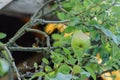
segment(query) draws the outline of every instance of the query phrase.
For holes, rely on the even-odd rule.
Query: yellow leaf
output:
[[[97,53],[96,57],[99,65],[100,64],[102,63],[102,60],[99,53]]]
[[[120,80],[120,70],[115,70],[117,71],[112,71],[112,76],[115,76],[115,80]]]
[[[52,23],[48,24],[45,28],[45,32],[48,34],[52,34],[56,28],[59,32],[63,32],[67,26],[63,24],[57,24]]]
[[[51,34],[56,28],[56,24],[51,24],[53,23],[49,24],[45,27],[45,31],[47,34]]]
[[[88,36],[90,36],[90,32],[88,32],[84,33]]]
[[[104,80],[113,80],[112,77],[111,73],[109,72],[107,72],[103,74],[102,73],[101,78]]]
[[[103,73],[101,76],[102,79],[105,80],[120,80],[120,70],[115,70],[117,71],[107,72]]]
[[[73,33],[73,32],[69,33],[65,33],[64,36],[65,37],[71,36]]]
[[[56,27],[58,30],[58,31],[63,32],[66,28],[67,26],[63,24],[57,24]]]

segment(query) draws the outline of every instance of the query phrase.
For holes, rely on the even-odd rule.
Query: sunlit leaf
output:
[[[96,80],[96,76],[94,70],[93,72],[92,68],[86,66],[85,68],[90,74],[94,80]]]
[[[63,49],[66,54],[70,54],[71,53],[68,49],[63,47]]]
[[[52,71],[52,68],[49,66],[45,66],[45,71],[48,72]]]
[[[43,58],[42,61],[47,64],[49,64],[49,61],[45,58]]]
[[[81,67],[77,65],[76,64],[73,68],[73,73],[75,74],[80,73],[81,69]]]
[[[45,73],[43,72],[38,72],[34,74],[29,80],[33,80],[34,78],[42,76],[45,76]]]
[[[64,64],[63,66],[62,64],[58,70],[58,72],[60,72],[64,74],[68,74],[70,71],[70,67],[68,65]]]
[[[9,70],[9,63],[4,59],[0,58],[0,77],[5,75]]]
[[[54,40],[59,40],[63,37],[59,34],[53,34],[52,37]]]
[[[35,70],[36,69],[38,68],[38,64],[36,63],[34,63]]]

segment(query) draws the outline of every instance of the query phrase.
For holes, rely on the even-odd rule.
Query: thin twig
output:
[[[13,58],[11,54],[11,53],[7,47],[8,46],[4,46],[4,49],[8,54],[12,63],[12,65],[17,75],[18,80],[21,80],[21,78],[16,66]]]
[[[36,52],[40,51],[38,52],[43,51],[41,52],[46,51],[49,49],[51,50],[55,48],[53,47],[50,48],[46,47],[38,47],[34,48],[30,47],[7,47],[11,50],[9,51],[23,51],[32,52]]]
[[[43,61],[41,64],[42,68],[40,68],[39,72],[43,72],[45,65],[45,63]],[[42,80],[42,76],[41,76],[36,80]]]
[[[31,18],[31,20],[33,20],[37,17],[38,18],[40,16],[38,16],[42,9],[48,4],[54,0],[50,0],[46,2],[38,9],[39,10],[35,12],[35,13]]]
[[[114,2],[107,8],[104,10],[106,11],[113,7],[116,3],[116,0],[114,0]],[[104,11],[101,11],[98,15],[102,14]]]
[[[63,23],[70,22],[70,20],[57,21],[49,21],[42,19],[35,19],[35,22],[39,24],[46,23]]]
[[[58,6],[58,7],[62,12],[67,13],[68,13],[62,6],[60,0],[57,0],[55,1]]]
[[[13,44],[15,41],[23,35],[25,34],[25,30],[24,29],[28,27],[30,27],[29,24],[31,22],[28,22],[18,30],[18,32],[5,44],[9,45]]]
[[[14,80],[14,76],[13,67],[11,64],[9,67],[8,78],[8,80]]]
[[[78,13],[74,14],[74,16],[78,16],[82,14],[83,14],[89,10],[90,10],[100,5],[101,4],[94,4],[96,5],[89,6],[89,8]]]
[[[5,55],[6,51],[4,54],[4,50],[3,52],[1,51],[5,49],[4,48],[5,45],[2,45],[1,47],[0,45],[1,49],[0,54],[0,58],[4,58],[9,64],[8,79],[11,80],[13,80],[13,68],[11,60],[8,58],[9,57]]]

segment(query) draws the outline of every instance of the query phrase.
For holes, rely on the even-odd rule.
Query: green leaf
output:
[[[50,79],[53,80],[70,80],[74,77],[70,74],[68,74],[66,75],[67,74],[58,73],[57,74],[56,78]]]
[[[61,42],[59,41],[55,41],[53,44],[53,46],[61,46]]]
[[[0,58],[0,77],[5,75],[9,70],[9,66],[8,62],[4,59]]]
[[[38,72],[34,74],[29,80],[33,80],[34,78],[42,76],[45,76],[45,73],[43,72]]]
[[[90,73],[83,70],[82,72],[81,70],[80,74],[82,75],[80,78],[80,80],[85,80],[87,78],[85,77],[90,77]]]
[[[110,38],[118,45],[120,42],[118,42],[118,40],[116,36],[109,30],[101,26],[97,25],[95,27],[103,32],[106,36]]]
[[[38,67],[38,65],[35,61],[34,66],[36,70]]]
[[[7,35],[4,33],[0,32],[0,39],[2,39],[6,37]]]
[[[56,76],[56,71],[53,70],[49,72],[48,75],[49,77],[53,77],[52,78]]]
[[[63,48],[63,49],[66,54],[70,54],[71,53],[70,50],[64,47]]]
[[[54,40],[59,40],[63,37],[59,34],[53,34],[52,37]]]
[[[47,64],[49,64],[49,61],[45,58],[43,58],[42,61]]]
[[[52,68],[49,66],[45,66],[45,71],[48,72],[52,71]]]
[[[87,8],[90,4],[89,0],[84,0],[84,6]]]
[[[69,33],[74,31],[75,27],[73,26],[68,26],[65,30],[66,33]]]
[[[52,55],[50,57],[52,58],[52,62],[59,64],[60,63],[64,60],[64,56],[63,55],[56,52],[51,52]]]
[[[68,60],[66,60],[66,63],[73,65],[75,65],[75,64],[77,60],[78,59],[73,58],[73,56],[69,55],[68,56]]]
[[[62,64],[58,70],[58,72],[60,72],[64,74],[68,74],[70,71],[70,67],[68,65],[64,64],[63,65]]]
[[[111,67],[115,67],[113,68],[117,70],[119,69],[119,66],[116,64],[115,64]]]
[[[102,3],[104,1],[102,0],[94,0],[94,3]]]
[[[82,50],[78,49],[74,49],[75,56],[82,59],[82,57],[84,53]]]
[[[118,6],[113,6],[112,9],[112,14],[118,18],[120,18],[120,12],[119,8],[120,10],[120,5]]]
[[[1,50],[1,54],[2,52],[5,56],[5,57],[9,58],[8,54],[5,50]],[[0,46],[4,45],[4,43],[0,42]]]
[[[107,42],[105,46],[105,49],[110,52],[111,51],[110,44]]]
[[[86,66],[85,68],[90,74],[94,80],[96,80],[96,76],[94,70],[93,72],[92,68]]]
[[[88,63],[88,65],[87,66],[92,69],[94,70],[91,70],[95,72],[98,71],[99,67],[98,64],[92,63]]]
[[[73,73],[75,74],[80,73],[81,69],[81,67],[77,65],[76,64],[73,68]]]
[[[66,17],[64,13],[60,12],[58,12],[57,15],[60,20],[65,20]]]
[[[74,2],[72,1],[68,1],[70,2],[66,2],[63,4],[63,8],[68,11],[70,11],[74,5]]]

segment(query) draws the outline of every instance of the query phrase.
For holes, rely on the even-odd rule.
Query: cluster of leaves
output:
[[[1,54],[2,55],[0,51],[0,77],[5,75],[7,73],[9,69],[9,65],[7,61],[3,58],[2,58]],[[2,39],[6,37],[6,34],[1,32],[0,33],[0,39]],[[4,51],[1,52],[5,54],[3,55],[6,55],[6,52]],[[1,43],[0,41],[0,46],[3,45],[2,41]]]
[[[59,46],[59,48],[57,48],[54,50],[50,52],[50,62],[48,59],[44,58],[43,61],[45,64],[45,71],[43,72],[39,72],[32,76],[31,79],[38,76],[44,76],[45,78],[45,80],[72,80],[70,79],[79,80],[83,80],[88,77],[92,76],[93,79],[96,80],[96,73],[100,75],[103,71],[111,69],[119,69],[120,62],[119,64],[120,51],[119,47],[120,41],[120,9],[119,11],[120,5],[120,0],[64,0],[58,4],[54,5],[54,7],[60,5],[60,10],[56,11],[57,15],[60,20],[70,20],[70,22],[66,23],[67,27],[63,33],[55,34],[52,35],[52,38],[56,41],[53,43],[53,47],[55,46]],[[64,34],[74,32],[75,29],[79,29],[86,33],[86,32],[90,34],[91,47],[85,51],[73,51],[73,49],[71,47],[71,40],[72,36],[66,37],[64,37]],[[97,54],[99,53],[102,59],[102,63],[100,64],[97,63],[96,54]]]

